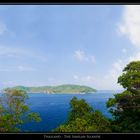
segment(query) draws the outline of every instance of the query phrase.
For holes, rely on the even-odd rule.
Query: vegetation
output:
[[[23,90],[27,92],[36,93],[40,92],[47,93],[88,93],[95,92],[96,90],[92,88],[87,86],[73,85],[70,84],[68,85],[53,86],[49,86],[35,87],[30,87],[18,86],[11,88],[7,88],[3,90],[5,91],[10,89]]]
[[[86,100],[82,100],[84,99],[79,100],[75,97],[74,96],[70,103],[70,109],[68,117],[68,119],[65,123],[61,125],[53,131],[58,132],[110,132],[110,123],[99,111],[95,110],[84,101]]]
[[[68,115],[66,122],[55,129],[54,132],[140,132],[140,61],[135,61],[130,63],[124,68],[123,73],[118,79],[118,83],[120,83],[124,88],[126,90],[119,94],[115,94],[114,97],[109,99],[106,104],[113,117],[112,119],[108,119],[103,116],[102,113],[97,110],[95,110],[83,99],[78,99],[74,96],[70,102],[70,107]],[[62,86],[49,87],[51,86],[39,87],[19,87],[9,88],[5,90],[8,94],[4,94],[0,99],[0,132],[14,132],[20,131],[19,126],[26,122],[34,120],[36,121],[40,121],[40,117],[35,113],[30,112],[29,108],[25,103],[25,99],[28,97],[25,91],[32,92],[40,92],[44,91],[56,93],[69,93],[90,92],[94,92],[95,90],[91,88],[85,86],[73,85],[60,85]]]
[[[54,131],[59,132],[112,132],[140,132],[140,61],[135,61],[130,63],[124,68],[123,73],[118,79],[118,83],[119,83],[123,86],[125,90],[121,93],[114,95],[114,98],[110,98],[106,104],[112,114],[113,118],[111,119],[106,119],[99,111],[95,110],[86,103],[83,99],[79,100],[75,97],[71,100],[70,105],[70,109],[67,121],[54,130]]]
[[[116,132],[140,132],[140,61],[134,61],[136,62],[132,62],[125,67],[123,71],[123,73],[118,79],[118,83],[120,83],[126,90],[123,92],[119,94],[116,94],[114,98],[110,98],[107,103],[107,106],[110,110],[113,116],[113,119],[111,123],[112,125],[112,130]]]
[[[35,113],[30,111],[28,106],[25,102],[25,101],[27,98],[28,97],[25,91],[19,90],[8,90],[7,93],[6,93],[1,96],[0,97],[0,132],[16,132],[20,131],[20,126],[25,123],[29,121],[34,121],[38,122],[42,120],[41,119],[38,114]]]

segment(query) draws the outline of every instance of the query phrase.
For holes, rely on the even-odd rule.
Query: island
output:
[[[3,92],[6,92],[8,90],[23,90],[27,92],[28,93],[40,93],[53,94],[62,93],[69,94],[67,93],[72,94],[78,94],[93,93],[97,91],[93,88],[86,86],[81,85],[67,84],[63,84],[65,85],[51,86],[46,86],[32,87],[20,86],[10,87],[3,89]]]

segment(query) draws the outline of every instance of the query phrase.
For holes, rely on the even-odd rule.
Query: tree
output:
[[[134,92],[132,91],[138,92],[136,91],[140,91],[140,61],[136,61],[132,62],[125,67],[123,71],[124,72],[118,79],[118,83],[119,83],[125,88],[128,90]]]
[[[86,100],[82,99],[79,100],[75,97],[74,96],[70,102],[70,108],[68,116],[68,120],[63,124],[59,126],[59,127],[54,130],[56,132],[109,132],[111,131],[109,127],[110,127],[110,123],[109,122],[99,111],[95,110],[84,101]]]
[[[28,106],[25,101],[28,97],[25,91],[19,90],[7,90],[7,92],[3,94],[0,98],[0,132],[16,132],[20,131],[20,126],[25,123],[29,121],[34,121],[38,122],[42,120],[41,119],[38,114],[35,113],[30,111]]]
[[[112,114],[113,115],[112,126],[113,131],[122,132],[140,132],[140,61],[135,61],[130,63],[124,68],[123,73],[118,79],[118,83],[120,83],[126,90],[119,94],[114,95],[114,98],[110,98],[107,103],[107,106]]]

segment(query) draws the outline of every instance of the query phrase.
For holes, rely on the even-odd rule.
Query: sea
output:
[[[42,121],[38,123],[39,122],[29,122],[24,124],[21,128],[22,131],[25,132],[50,132],[61,124],[65,122],[67,119],[68,113],[70,106],[69,104],[71,99],[75,96],[79,99],[85,99],[87,103],[93,107],[93,109],[96,109],[102,112],[102,114],[108,118],[110,118],[112,117],[108,110],[106,106],[106,102],[107,102],[109,98],[112,98],[114,94],[120,93],[122,91],[118,91],[102,90],[103,91],[98,91],[94,93],[88,94],[60,94],[62,93],[54,94],[35,93],[29,93],[29,99],[26,101],[29,106],[30,110],[39,114],[42,119]]]

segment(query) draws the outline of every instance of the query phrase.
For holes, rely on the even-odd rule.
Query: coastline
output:
[[[54,94],[52,95],[57,94],[76,94],[80,95],[78,94],[83,95],[88,94],[92,94],[97,93],[95,92],[85,93],[87,92],[76,93],[72,92],[74,93],[65,93],[67,92],[63,93],[64,92],[58,93],[51,93],[37,92],[25,92],[28,94],[45,94],[49,95]],[[3,94],[7,92],[1,91],[0,90],[0,94]]]

